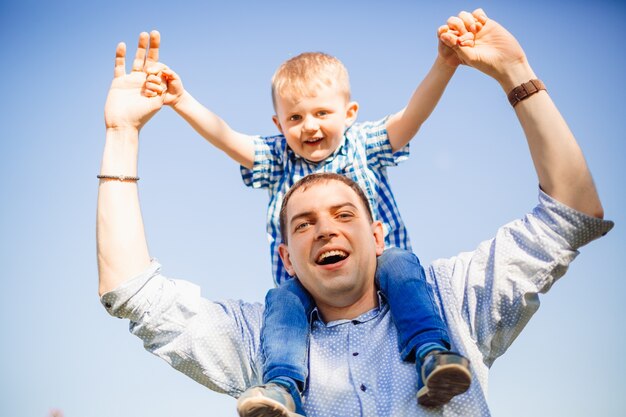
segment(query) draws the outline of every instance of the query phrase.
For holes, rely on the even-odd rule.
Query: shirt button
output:
[[[364,384],[362,384],[361,383],[360,388],[364,393],[367,389],[367,388]]]
[[[359,321],[355,320],[352,320],[352,324],[355,325],[359,324]]]
[[[107,302],[106,301],[105,306],[108,310],[109,309],[112,307],[111,303]]]
[[[357,356],[360,354],[357,352],[352,353],[353,356]]]

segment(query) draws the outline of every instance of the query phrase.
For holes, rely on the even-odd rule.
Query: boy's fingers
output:
[[[438,36],[439,36],[444,33],[449,33],[453,35],[458,36],[459,34],[457,30],[455,30],[451,29],[448,25],[443,25],[438,28]]]
[[[469,32],[458,38],[457,43],[461,46],[474,46],[474,40],[475,38],[473,33]]]
[[[145,72],[150,75],[158,75],[166,69],[168,67],[164,64],[159,62],[155,63],[152,63],[150,66],[146,65],[146,67]]]
[[[445,32],[440,35],[439,39],[447,46],[453,48],[457,45],[457,41],[458,37],[454,35],[449,32]]]
[[[157,94],[161,94],[165,91],[165,87],[159,82],[146,82],[145,85],[145,90],[152,92],[156,92]]]
[[[447,21],[447,25],[452,29],[456,31],[461,35],[465,34],[467,31],[465,24],[459,17],[455,16],[451,16]]]
[[[155,83],[160,84],[161,82],[161,77],[157,74],[150,74],[146,79],[146,83]]]
[[[139,36],[138,46],[132,66],[132,71],[141,71],[143,70],[146,54],[146,48],[148,47],[149,35],[147,32],[142,32]]]
[[[483,25],[485,24],[488,19],[487,15],[486,14],[482,8],[478,8],[473,11],[472,14],[478,21],[480,23]]]
[[[155,30],[151,31],[149,36],[150,46],[148,52],[146,63],[147,66],[158,62],[159,58],[160,37],[160,33]]]
[[[114,70],[114,77],[119,77],[125,75],[125,62],[126,46],[124,42],[121,42],[117,44],[115,61]]]

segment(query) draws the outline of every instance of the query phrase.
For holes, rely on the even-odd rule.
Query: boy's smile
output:
[[[286,93],[276,97],[276,115],[272,118],[279,130],[285,137],[290,148],[298,155],[310,161],[319,162],[331,155],[341,144],[345,130],[353,123],[357,115],[359,105],[355,102],[348,102],[345,96],[333,86],[322,85],[316,88],[314,95],[304,96]]]

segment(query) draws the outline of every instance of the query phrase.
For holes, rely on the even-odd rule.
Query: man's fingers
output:
[[[482,8],[478,8],[472,12],[472,15],[483,25],[487,22],[488,18],[486,14]]]
[[[451,29],[457,31],[459,35],[461,35],[465,34],[468,30],[465,25],[465,24],[462,19],[456,16],[452,16],[448,19],[447,24],[450,28]]]
[[[475,17],[471,14],[465,11],[463,11],[459,13],[458,17],[462,20],[464,24],[466,29],[471,32],[476,33],[477,29],[476,25],[477,21]]]
[[[143,69],[146,56],[146,48],[147,50],[150,35],[146,32],[142,32],[139,36],[138,46],[132,66],[132,71],[142,71]]]
[[[158,62],[159,58],[160,37],[160,33],[156,30],[152,30],[149,35],[149,48],[146,62],[146,66],[153,64]]]
[[[125,62],[126,46],[124,42],[121,42],[117,44],[115,61],[114,72],[114,77],[119,77],[125,75]]]

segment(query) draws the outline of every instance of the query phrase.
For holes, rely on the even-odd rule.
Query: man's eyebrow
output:
[[[350,202],[342,202],[344,203],[337,204],[329,207],[329,211],[333,212],[345,207],[350,207],[358,211],[358,207],[354,204]],[[306,218],[311,216],[314,215],[315,211],[303,211],[305,212],[298,213],[293,216],[289,219],[289,224],[291,224],[295,221],[301,218]]]

